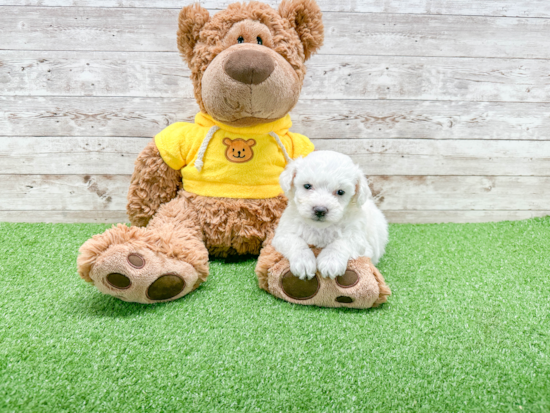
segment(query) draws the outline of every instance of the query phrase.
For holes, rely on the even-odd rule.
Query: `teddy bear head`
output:
[[[323,27],[320,9],[314,0],[283,0],[277,11],[261,2],[233,3],[224,10],[210,16],[208,11],[197,4],[184,7],[179,14],[178,47],[182,56],[190,67],[195,96],[201,110],[220,122],[237,127],[251,126],[274,121],[284,117],[296,104],[301,90],[306,70],[305,61],[318,50],[323,41]]]

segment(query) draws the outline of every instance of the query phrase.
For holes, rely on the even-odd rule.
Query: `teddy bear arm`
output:
[[[181,174],[180,170],[174,170],[167,165],[162,158],[153,139],[142,151],[137,158],[132,176],[128,194],[127,213],[132,225],[137,226],[146,226],[150,219],[157,211],[161,205],[166,203],[175,198],[182,185]]]

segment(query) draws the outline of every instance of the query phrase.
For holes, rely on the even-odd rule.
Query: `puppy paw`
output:
[[[348,263],[348,258],[331,250],[327,248],[320,252],[317,258],[317,268],[321,276],[325,278],[329,278],[333,279],[344,274],[346,270]]]
[[[305,250],[301,250],[294,255],[289,261],[291,274],[293,274],[302,280],[307,279],[311,279],[315,276],[317,268],[317,264],[315,256],[313,252],[309,249]]]

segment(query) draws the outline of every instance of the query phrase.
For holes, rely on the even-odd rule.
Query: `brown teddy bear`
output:
[[[150,303],[177,299],[196,289],[209,275],[209,254],[220,257],[235,254],[260,254],[256,270],[261,288],[289,302],[325,306],[367,308],[385,301],[390,292],[381,275],[367,257],[350,261],[347,272],[334,280],[317,277],[304,282],[290,273],[288,262],[269,244],[286,202],[277,178],[291,159],[306,155],[315,149],[307,137],[289,131],[291,124],[289,112],[297,103],[306,70],[304,62],[323,44],[323,28],[320,10],[314,0],[284,0],[277,11],[260,2],[236,3],[211,17],[200,5],[184,6],[179,15],[178,48],[190,68],[195,96],[201,110],[193,123],[174,123],[156,136],[137,158],[128,196],[127,210],[132,227],[120,224],[89,240],[79,249],[78,270],[83,279],[93,283],[102,292],[127,301]]]

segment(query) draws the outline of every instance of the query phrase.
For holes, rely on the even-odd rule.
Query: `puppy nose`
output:
[[[324,217],[327,214],[328,210],[326,207],[322,207],[318,206],[319,207],[313,207],[315,215],[320,218],[320,217]]]
[[[242,83],[250,85],[255,85],[259,84],[268,78],[274,70],[275,66],[272,58],[267,53],[256,50],[245,49],[232,52],[229,57],[224,63],[224,71],[232,78]]]

